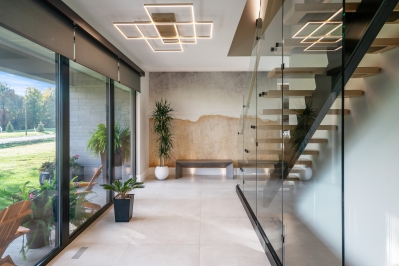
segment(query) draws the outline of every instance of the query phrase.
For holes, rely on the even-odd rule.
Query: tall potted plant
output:
[[[126,162],[130,159],[130,131],[129,127],[125,127],[120,125],[119,123],[115,123],[114,130],[114,157],[115,175],[115,179],[122,179],[122,164]],[[100,155],[101,160],[103,167],[103,176],[105,176],[104,173],[107,173],[106,165],[107,151],[107,130],[105,124],[98,124],[96,130],[92,132],[90,137],[87,143],[87,150],[96,156]]]
[[[156,150],[157,155],[160,160],[160,165],[156,167],[155,171],[155,175],[159,180],[163,180],[167,178],[169,174],[169,170],[168,166],[165,166],[165,159],[169,159],[171,151],[173,147],[173,137],[171,131],[173,117],[172,113],[174,110],[168,101],[160,99],[162,100],[155,102],[155,107],[151,114],[152,121],[153,125],[153,131],[157,136],[156,141],[157,145]]]
[[[113,191],[118,193],[114,198],[114,206],[115,222],[129,222],[133,214],[133,210],[134,194],[127,194],[127,192],[137,188],[144,188],[143,182],[136,182],[136,178],[131,178],[124,182],[119,180],[115,180],[112,185],[106,184],[100,185],[105,189]]]

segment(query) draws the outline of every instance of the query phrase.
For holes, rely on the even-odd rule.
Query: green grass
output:
[[[8,202],[4,199],[1,196],[2,191],[6,190],[10,192],[18,191],[18,188],[22,186],[26,181],[30,181],[30,186],[39,187],[39,173],[38,169],[44,161],[54,160],[55,156],[55,142],[48,142],[46,143],[42,143],[16,147],[0,149],[0,209],[7,207],[12,202]]]
[[[12,138],[25,137],[25,130],[16,130],[13,132],[6,132],[4,129],[3,132],[0,133],[0,139],[8,138]],[[28,130],[27,135],[28,136],[37,136],[49,134],[53,134],[55,133],[55,129],[53,128],[46,128],[44,132],[36,132],[32,129]]]

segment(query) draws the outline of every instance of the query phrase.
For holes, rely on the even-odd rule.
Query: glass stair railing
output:
[[[343,118],[350,114],[350,108],[345,108],[345,103],[364,95],[363,88],[346,86],[351,79],[363,79],[378,75],[382,68],[372,63],[359,65],[366,53],[381,53],[399,46],[399,38],[376,38],[385,23],[397,23],[398,1],[364,0],[360,3],[318,3],[287,1],[269,1],[267,6],[273,8],[273,17],[264,18],[268,26],[262,30],[261,20],[258,21],[248,74],[247,89],[243,99],[243,108],[238,133],[238,160],[239,172],[238,185],[254,217],[252,217],[270,260],[277,265],[295,265],[297,259],[301,258],[312,264],[320,263],[320,257],[324,257],[329,263],[324,265],[341,265],[344,260],[342,198],[343,180],[342,165]]]

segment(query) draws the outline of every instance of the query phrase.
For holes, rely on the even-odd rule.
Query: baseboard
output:
[[[151,168],[147,168],[144,172],[139,175],[136,175],[137,181],[139,182],[143,182],[151,173]]]

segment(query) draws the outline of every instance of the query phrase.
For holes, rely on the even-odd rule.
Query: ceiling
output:
[[[157,71],[247,71],[250,63],[250,57],[244,56],[227,57],[235,33],[247,0],[181,0],[177,1],[173,0],[87,0],[83,1],[79,0],[63,0],[66,4],[140,67],[152,72]],[[169,3],[194,3],[195,19],[198,21],[213,21],[213,39],[199,39],[197,45],[183,45],[184,52],[177,53],[175,52],[154,53],[144,40],[128,40],[114,27],[113,22],[148,21],[148,17],[143,6],[146,4],[166,4]],[[271,58],[270,70],[274,64],[274,58]]]

